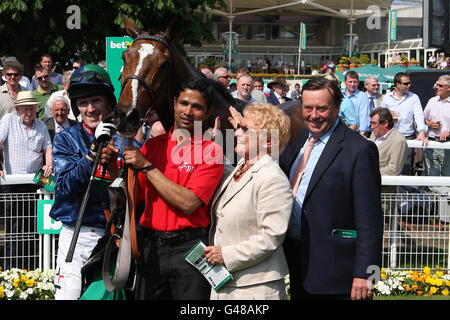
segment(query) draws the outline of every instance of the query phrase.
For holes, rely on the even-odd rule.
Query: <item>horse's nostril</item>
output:
[[[123,107],[122,109],[118,104],[114,110],[114,122],[117,128],[118,134],[123,137],[127,138],[131,138],[135,136],[140,126],[140,117],[138,111],[134,109],[127,113],[123,111]]]

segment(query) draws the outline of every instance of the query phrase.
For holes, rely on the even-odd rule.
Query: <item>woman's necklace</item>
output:
[[[253,164],[251,164],[248,166],[244,168],[245,164],[242,164],[242,165],[235,173],[233,177],[236,180],[240,178],[243,174],[251,168]]]

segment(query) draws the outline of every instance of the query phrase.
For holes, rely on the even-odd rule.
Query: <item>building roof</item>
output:
[[[224,16],[235,16],[249,14],[262,14],[271,15],[283,13],[283,15],[308,15],[331,16],[337,16],[343,18],[348,18],[356,13],[348,10],[367,10],[369,6],[377,6],[382,10],[390,10],[393,0],[299,0],[225,0],[228,10],[220,10],[214,9],[212,13]]]

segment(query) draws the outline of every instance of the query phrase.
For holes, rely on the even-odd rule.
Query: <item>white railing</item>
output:
[[[382,176],[382,186],[399,186],[396,193],[382,193],[382,205],[384,213],[383,261],[382,266],[393,269],[420,269],[425,266],[434,267],[438,266],[450,271],[450,177],[434,176]],[[428,145],[424,145],[420,140],[407,140],[408,148],[417,148],[450,149],[450,142],[429,141]],[[407,186],[417,188],[410,190],[398,190]],[[427,187],[427,192],[419,193],[420,187]]]
[[[423,145],[422,141],[418,140],[407,140],[408,147],[411,148],[422,148],[427,149],[425,148],[432,149],[450,149],[450,142],[446,142],[432,141],[434,140],[429,141],[427,145]]]
[[[44,189],[39,189],[36,193],[32,194],[26,193],[0,193],[0,265],[3,269],[7,265],[16,266],[28,269],[38,268],[45,270],[56,267],[57,240],[58,236],[54,234],[38,234],[36,229],[37,219],[37,204],[38,200],[52,200],[55,195]],[[22,174],[18,175],[7,175],[4,177],[0,177],[0,186],[26,184],[33,184],[34,174]],[[8,225],[16,224],[18,228],[9,228]],[[31,212],[26,212],[28,208],[33,208]],[[29,231],[28,227],[34,229]]]
[[[382,193],[382,202],[385,221],[383,251],[383,267],[396,268],[420,268],[427,264],[437,263],[443,268],[450,269],[450,177],[412,176],[382,176],[382,186],[403,186],[426,187],[432,190],[424,194],[408,193]],[[2,255],[4,259],[8,258],[8,254],[5,249],[6,240],[19,241],[27,241],[38,234],[29,234],[27,239],[20,234],[6,234],[6,224],[23,216],[36,219],[36,213],[14,212],[16,213],[6,212],[5,205],[15,202],[44,200],[53,199],[54,194],[43,189],[39,189],[37,194],[0,194],[0,266]],[[38,242],[39,251],[39,257],[21,257],[30,261],[34,258],[41,269],[55,268],[58,235],[52,234],[40,234]],[[0,185],[23,184],[33,183],[34,174],[24,174],[22,175],[8,175],[0,179]],[[442,142],[430,141],[428,146],[422,146],[422,142],[417,140],[407,140],[408,148],[431,148],[450,149],[450,142]],[[428,252],[423,252],[423,248],[427,248]],[[410,262],[405,264],[406,259]]]

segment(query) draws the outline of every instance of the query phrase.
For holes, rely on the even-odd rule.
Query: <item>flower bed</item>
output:
[[[407,295],[414,296],[430,296],[437,295],[448,296],[450,292],[450,274],[442,271],[440,269],[432,270],[428,267],[426,267],[421,271],[414,271],[410,270],[406,271],[395,271],[382,269],[381,274],[381,280],[375,285],[374,292],[374,296],[403,296]]]
[[[0,271],[0,300],[54,300],[54,284],[55,270],[50,269],[45,271],[38,269],[31,271],[14,268],[10,270]]]

